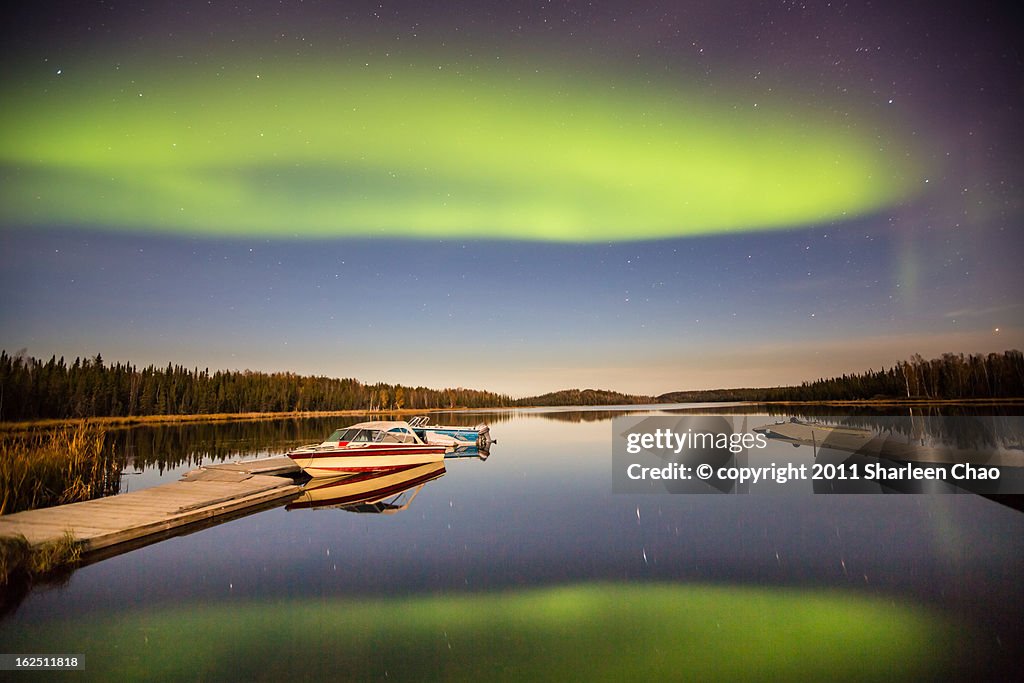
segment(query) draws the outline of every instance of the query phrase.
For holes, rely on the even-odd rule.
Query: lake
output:
[[[86,669],[66,677],[226,680],[286,678],[354,680],[636,678],[938,679],[1001,675],[1018,665],[1024,607],[1024,513],[975,495],[711,495],[612,493],[612,417],[639,411],[630,409],[542,409],[435,415],[434,422],[472,424],[487,420],[497,441],[487,457],[447,458],[443,472],[395,501],[395,507],[277,507],[80,567],[58,585],[37,586],[25,595],[6,595],[7,612],[0,623],[0,653],[80,654]],[[204,463],[284,453],[359,417],[139,427],[111,432],[110,443],[127,461],[119,487],[127,492],[169,481]],[[663,406],[640,409],[643,414],[674,415]],[[777,418],[750,414],[752,427]]]

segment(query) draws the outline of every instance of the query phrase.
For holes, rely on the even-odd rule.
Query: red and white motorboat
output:
[[[286,454],[311,477],[325,477],[419,465],[442,461],[448,446],[440,444],[428,444],[418,437],[405,421],[377,421],[357,424],[334,431],[324,442],[300,447]]]

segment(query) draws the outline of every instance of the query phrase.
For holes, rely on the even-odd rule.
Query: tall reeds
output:
[[[70,531],[66,531],[63,536],[51,541],[32,547],[23,535],[0,537],[0,586],[5,586],[16,581],[44,581],[69,570],[81,560],[81,547]]]
[[[115,492],[119,486],[120,464],[112,454],[104,451],[105,432],[100,428],[83,423],[51,431],[15,434],[0,434],[0,514],[8,514],[24,510],[86,500]]]

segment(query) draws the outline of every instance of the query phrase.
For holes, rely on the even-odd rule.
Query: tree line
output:
[[[659,396],[659,400],[669,402],[741,401],[773,402],[782,401],[818,401],[894,399],[947,400],[1024,398],[1024,354],[1018,350],[1009,350],[1002,353],[977,354],[969,355],[947,353],[938,358],[926,359],[918,354],[892,367],[806,382],[798,386],[673,392]]]
[[[568,389],[542,395],[515,400],[514,404],[518,406],[537,406],[541,407],[556,406],[593,406],[641,404],[654,402],[654,398],[650,396],[630,395],[612,391],[589,389]]]
[[[106,364],[99,354],[91,358],[77,358],[70,364],[53,356],[45,362],[23,353],[0,352],[0,421],[107,416],[131,416],[310,411],[431,409],[574,405],[616,405],[658,402],[754,401],[758,402],[893,399],[942,400],[1024,398],[1024,354],[1019,350],[983,355],[946,354],[930,360],[917,355],[892,367],[806,382],[798,386],[669,392],[655,398],[601,390],[567,390],[515,400],[505,394],[462,388],[434,389],[382,383],[368,384],[356,379],[247,371],[209,371],[169,364],[165,369],[151,365],[142,369],[127,363]]]
[[[382,383],[367,384],[355,379],[246,371],[209,371],[169,364],[165,369],[151,365],[142,369],[127,363],[106,364],[99,353],[93,358],[77,358],[69,365],[64,358],[52,357],[46,362],[19,353],[12,355],[3,350],[0,354],[0,421],[10,421],[55,418],[59,419],[99,416],[133,416],[308,411],[425,409],[495,407],[512,405],[512,399],[506,395],[463,388],[434,389]]]

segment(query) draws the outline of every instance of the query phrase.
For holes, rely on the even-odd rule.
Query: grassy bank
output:
[[[0,514],[8,514],[25,510],[86,500],[97,497],[116,489],[121,466],[112,455],[103,451],[105,432],[99,426],[83,423],[73,426],[65,426],[54,430],[0,434]]]
[[[71,532],[66,532],[60,539],[32,547],[23,535],[0,537],[0,587],[16,581],[33,583],[45,579],[78,563],[81,557],[81,549]]]

